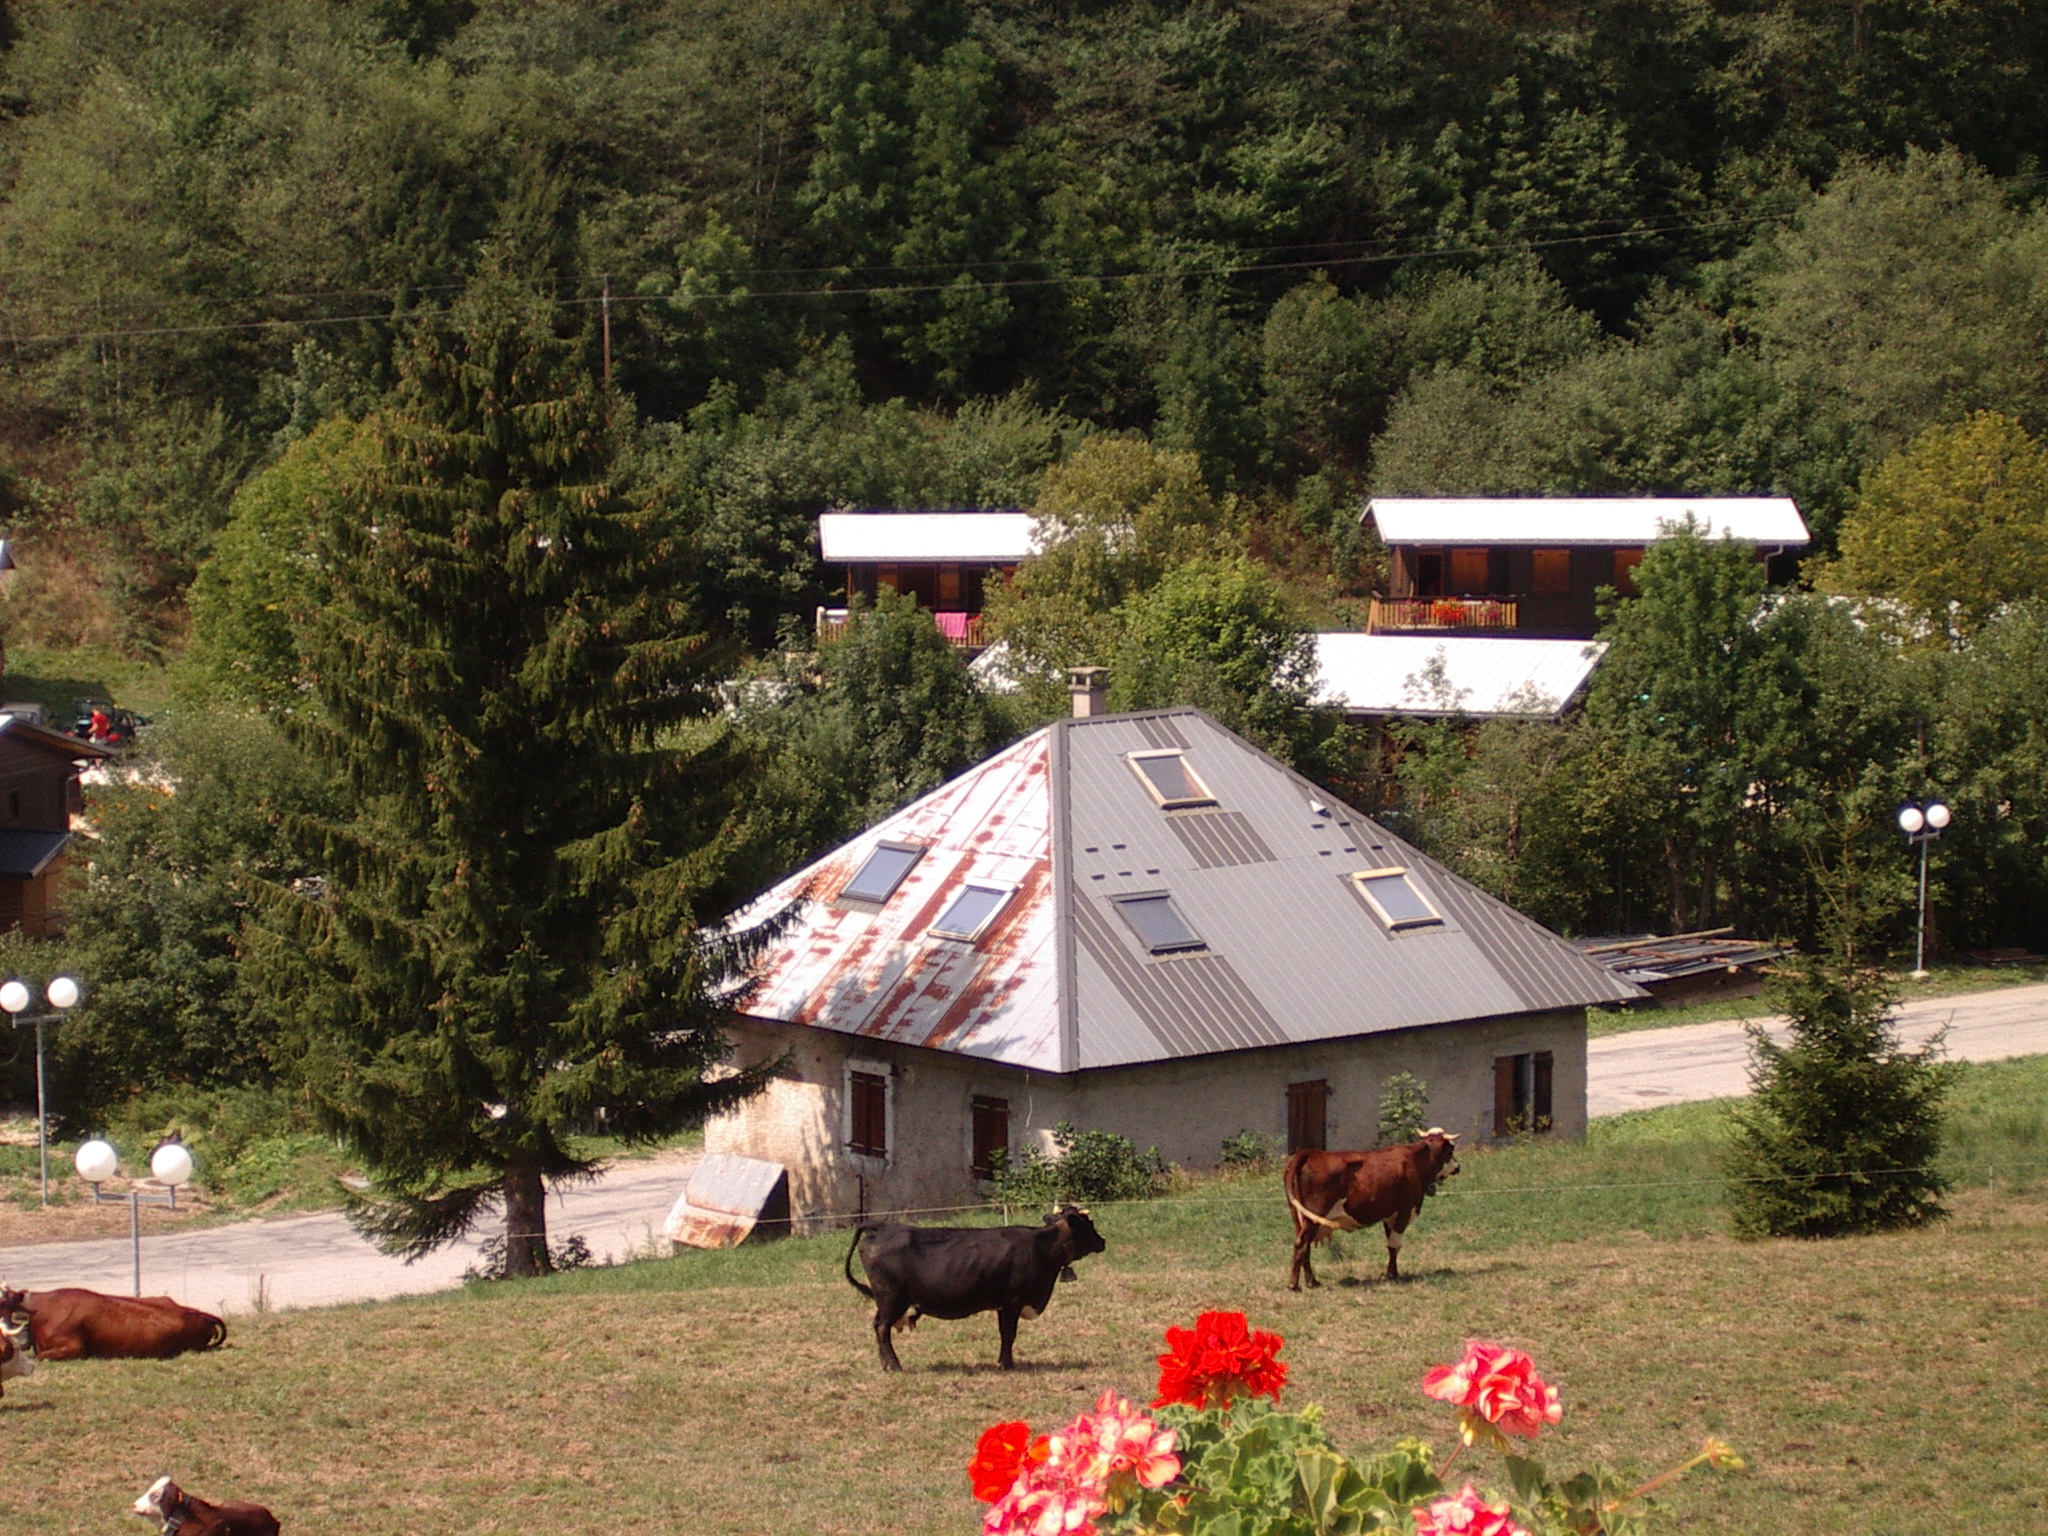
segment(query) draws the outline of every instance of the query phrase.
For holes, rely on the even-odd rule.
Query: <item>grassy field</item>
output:
[[[1422,1371],[1478,1335],[1522,1344],[1563,1388],[1567,1417],[1546,1445],[1554,1467],[1596,1459],[1653,1472],[1718,1433],[1744,1450],[1750,1470],[1681,1484],[1659,1530],[1750,1533],[1868,1533],[2037,1528],[2048,1505],[2048,1135],[2048,1058],[1967,1069],[1957,1102],[1955,1219],[1933,1230],[1842,1242],[1738,1245],[1725,1237],[1714,1170],[1721,1110],[1699,1104],[1603,1121],[1587,1144],[1471,1154],[1453,1192],[1429,1205],[1404,1255],[1408,1283],[1379,1283],[1383,1253],[1360,1235],[1322,1266],[1322,1291],[1286,1293],[1287,1220],[1270,1176],[1207,1184],[1183,1198],[1097,1210],[1109,1246],[1020,1338],[1020,1372],[997,1373],[993,1320],[927,1324],[900,1343],[906,1374],[880,1375],[862,1303],[840,1278],[844,1233],[373,1306],[237,1320],[228,1350],[177,1361],[48,1366],[0,1401],[5,1529],[53,1536],[128,1529],[127,1501],[166,1469],[203,1494],[259,1498],[306,1533],[971,1532],[978,1520],[961,1472],[978,1431],[1000,1418],[1064,1421],[1107,1386],[1150,1398],[1161,1329],[1211,1307],[1241,1309],[1288,1337],[1289,1403],[1323,1402],[1340,1445],[1359,1446],[1417,1433],[1447,1447],[1447,1416],[1415,1390]]]

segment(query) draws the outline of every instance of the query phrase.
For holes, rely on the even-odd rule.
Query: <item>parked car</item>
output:
[[[113,747],[122,747],[131,743],[140,729],[150,724],[150,718],[114,705],[108,700],[93,698],[81,698],[76,703],[70,734],[78,738]]]

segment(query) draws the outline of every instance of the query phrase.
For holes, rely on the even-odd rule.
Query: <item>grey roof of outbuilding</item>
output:
[[[0,830],[0,877],[27,879],[41,875],[71,841],[74,834],[68,831],[46,831]]]
[[[1062,1072],[1618,1001],[1645,995],[1533,921],[1483,893],[1193,708],[1057,721],[989,759],[777,885],[735,921],[742,928],[798,902],[802,908],[765,951],[749,1014]],[[1399,865],[1444,917],[1441,924],[1391,931],[1367,908],[1350,875]],[[1115,897],[1164,892],[1202,941],[1202,948],[1153,955],[1117,910]],[[1215,806],[1163,810],[1132,766],[1129,753],[1177,749],[1216,797]],[[933,924],[966,882],[991,882],[1016,894],[974,943],[933,936]],[[882,903],[845,900],[842,889],[880,841],[925,850],[898,888]]]
[[[1062,962],[1073,983],[1059,988],[1069,1060],[1085,1068],[1625,1000],[1643,995],[1541,926],[1479,890],[1195,709],[1058,721],[1052,728],[1053,850]],[[1200,952],[1153,957],[1136,943],[1114,909],[1115,896],[1164,890],[1206,945]],[[1402,866],[1444,917],[1442,924],[1391,931],[1369,910],[1349,876],[1361,870]],[[1216,798],[1214,807],[1162,811],[1129,764],[1128,753],[1179,748]]]

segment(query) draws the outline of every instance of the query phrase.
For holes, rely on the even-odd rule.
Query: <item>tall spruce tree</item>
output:
[[[1750,1028],[1752,1095],[1731,1111],[1733,1138],[1725,1158],[1732,1225],[1738,1236],[1828,1237],[1921,1224],[1941,1217],[1947,1182],[1934,1166],[1943,1135],[1943,1103],[1954,1069],[1937,1059],[1938,1040],[1913,1053],[1902,1049],[1891,1024],[1897,989],[1889,976],[1844,954],[1798,957],[1773,984],[1772,1002],[1790,1020],[1791,1041],[1778,1045],[1760,1026]]]
[[[299,1073],[321,1118],[362,1156],[374,1184],[358,1222],[389,1249],[415,1256],[464,1233],[494,1205],[504,1210],[509,1275],[547,1271],[545,1185],[593,1173],[570,1139],[593,1125],[633,1143],[659,1138],[754,1091],[759,1073],[705,1079],[722,1052],[717,1010],[734,957],[706,941],[699,921],[730,824],[731,760],[677,744],[709,706],[714,650],[689,622],[686,540],[662,512],[633,503],[614,483],[611,409],[550,299],[488,270],[449,311],[421,325],[391,404],[369,420],[375,446],[366,466],[316,511],[316,544],[332,594],[304,623],[303,650],[321,709],[295,712],[288,729],[345,787],[345,814],[298,824],[326,874],[322,896],[279,898],[260,959],[276,1003],[292,1022]]]

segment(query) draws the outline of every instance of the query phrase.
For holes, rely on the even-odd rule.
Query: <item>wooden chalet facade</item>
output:
[[[829,636],[843,628],[848,611],[858,599],[872,603],[883,590],[907,594],[933,615],[936,626],[956,646],[977,652],[983,647],[982,619],[988,587],[1006,578],[1035,548],[1033,515],[1023,511],[970,509],[950,511],[855,511],[822,513],[819,519],[820,553],[845,593],[845,605],[819,609],[818,633]]]
[[[36,724],[18,713],[0,713],[0,931],[19,930],[35,938],[60,934],[64,925],[63,892],[74,816],[83,809],[79,775],[84,763],[113,755],[106,749]]]
[[[1635,594],[1634,572],[1649,545],[1691,517],[1709,537],[1726,537],[1752,544],[1766,562],[1790,556],[1807,545],[1810,536],[1794,502],[1780,497],[1641,497],[1633,498],[1375,498],[1363,517],[1388,549],[1388,590],[1372,600],[1367,629],[1372,633],[1512,634],[1527,638],[1584,639],[1596,633],[1599,589]]]

